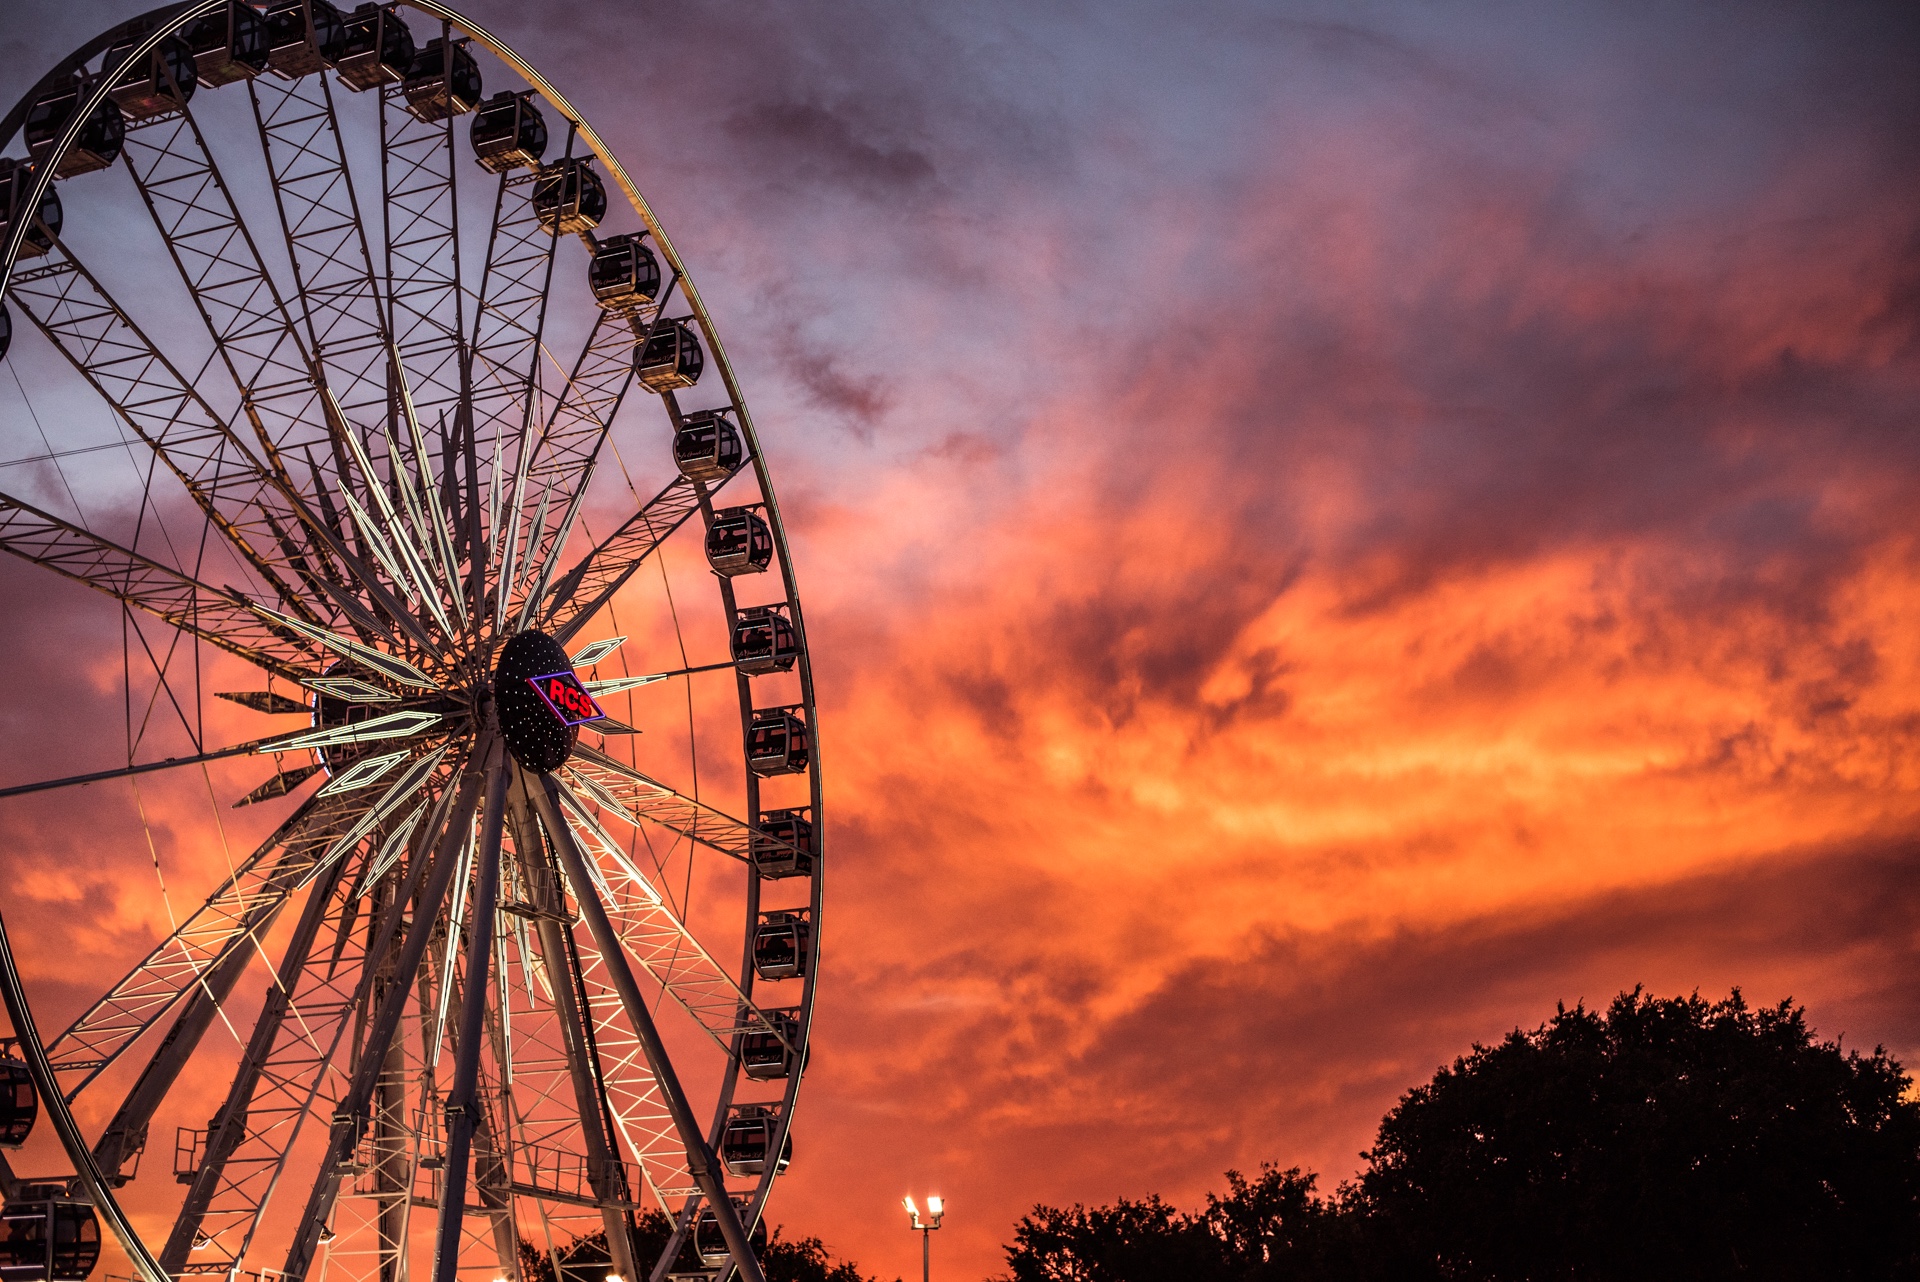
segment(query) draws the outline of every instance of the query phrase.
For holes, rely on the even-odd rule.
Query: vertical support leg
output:
[[[446,1107],[447,1140],[444,1191],[440,1201],[433,1282],[456,1282],[462,1221],[480,1098],[478,1088],[479,1060],[489,983],[508,773],[504,761],[490,768],[477,857],[478,862],[454,1076]],[[458,930],[457,921],[448,928]]]
[[[574,891],[577,904],[600,951],[608,976],[638,1037],[687,1152],[689,1171],[714,1214],[742,1282],[767,1282],[751,1247],[748,1233],[727,1193],[714,1155],[698,1125],[629,964],[623,946],[599,900],[582,855],[561,814],[557,798],[558,784],[543,774],[532,781],[528,789]]]
[[[296,1224],[284,1274],[295,1282],[304,1280],[319,1247],[322,1230],[338,1195],[339,1183],[369,1122],[369,1110],[379,1078],[439,916],[458,865],[483,778],[500,754],[499,741],[491,732],[482,732],[465,768],[456,800],[394,968],[389,988],[372,1023],[352,1082],[336,1110],[332,1131],[307,1203]]]
[[[589,1186],[602,1204],[602,1218],[613,1272],[628,1282],[637,1280],[626,1212],[606,1204],[629,1193],[610,1178],[617,1172],[611,1138],[603,1121],[603,1104],[586,1024],[590,1016],[579,1000],[580,989],[563,923],[564,904],[550,863],[546,858],[530,794],[529,778],[516,770],[512,816],[515,847],[523,879],[533,903],[541,963],[553,996],[554,1012],[561,1031],[588,1164]]]

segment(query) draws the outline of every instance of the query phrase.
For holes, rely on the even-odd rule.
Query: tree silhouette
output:
[[[1738,990],[1718,1004],[1697,997],[1653,1000],[1636,989],[1617,998],[1603,1016],[1576,1005],[1530,1033],[1516,1031],[1494,1047],[1480,1047],[1405,1096],[1383,1121],[1352,1208],[1375,1223],[1374,1239],[1398,1275],[1514,1279],[1650,1277],[1843,1279],[1906,1276],[1920,1259],[1920,1107],[1903,1098],[1909,1079],[1882,1049],[1865,1056],[1814,1040],[1800,1008],[1749,1009]]]
[[[1886,1279],[1920,1277],[1920,1105],[1906,1098],[1911,1080],[1882,1049],[1866,1056],[1814,1038],[1800,1007],[1748,1008],[1738,991],[1718,1004],[1695,997],[1655,1000],[1635,988],[1600,1013],[1562,1007],[1549,1022],[1463,1056],[1405,1095],[1383,1121],[1361,1177],[1328,1199],[1315,1194],[1312,1174],[1266,1167],[1253,1182],[1229,1171],[1227,1193],[1190,1216],[1153,1197],[1091,1209],[1038,1207],[1018,1225],[1008,1252],[1010,1282],[1333,1282],[1420,1282],[1466,1278],[1484,1282],[1643,1282],[1648,1279]]]

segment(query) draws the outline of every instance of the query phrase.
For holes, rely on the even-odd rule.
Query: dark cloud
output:
[[[886,146],[872,139],[846,116],[810,102],[760,103],[730,116],[725,123],[726,131],[752,148],[761,166],[777,165],[780,177],[791,183],[847,188],[871,200],[900,201],[923,191],[936,181],[935,165],[924,153],[909,146]]]

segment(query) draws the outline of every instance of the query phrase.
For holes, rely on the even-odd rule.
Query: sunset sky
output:
[[[1032,4],[472,3],[471,12],[540,66],[608,138],[672,233],[723,332],[762,435],[793,542],[818,677],[830,860],[817,1045],[773,1219],[892,1279],[919,1267],[898,1198],[938,1191],[953,1207],[935,1245],[935,1276],[985,1278],[1026,1208],[1158,1193],[1189,1207],[1228,1170],[1273,1161],[1347,1179],[1396,1096],[1472,1044],[1627,988],[1805,1003],[1821,1035],[1920,1062],[1920,278],[1920,10],[1902,4]],[[0,709],[4,781],[33,777],[55,707],[44,691],[87,646],[117,663],[119,630],[64,623],[79,597],[12,562],[0,567],[0,633],[17,669]],[[14,0],[0,40],[0,101],[131,5]],[[0,814],[7,852],[65,843],[20,818]]]

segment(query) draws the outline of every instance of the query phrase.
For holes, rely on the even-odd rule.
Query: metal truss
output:
[[[466,370],[456,187],[455,117],[428,123],[411,114],[401,86],[389,84],[381,89],[383,211],[392,340],[411,382],[415,410],[429,421],[442,411],[452,414],[463,398]],[[452,36],[443,26],[442,38]]]
[[[384,416],[388,401],[389,331],[350,169],[347,165],[327,75],[314,75],[291,81],[259,76],[248,87],[296,284],[299,308],[308,332],[307,342],[342,413],[361,419]],[[275,425],[286,433],[269,441],[269,450],[289,473],[296,460],[316,458],[344,477],[350,469],[324,418],[315,414]]]
[[[419,867],[422,851],[438,828],[398,821],[376,827],[352,853],[335,861],[313,886],[303,918],[278,969],[224,1103],[192,1145],[189,1188],[160,1259],[170,1273],[230,1273],[246,1258],[305,1121],[334,1102],[345,1075],[338,1061],[349,1032],[364,1014],[368,983],[365,966],[370,942],[379,938],[378,910],[389,910],[407,870]],[[418,790],[423,807],[445,796],[462,762],[443,762]],[[379,864],[381,852],[417,833],[411,858],[391,876]]]
[[[297,681],[320,666],[312,645],[291,631],[270,626],[236,593],[214,589],[180,571],[104,539],[83,528],[5,494],[0,494],[0,548],[154,615],[180,631],[240,657],[262,669]]]
[[[700,508],[704,495],[697,482],[677,477],[590,551],[551,587],[536,614],[538,624],[564,645],[583,627],[588,624],[668,537]]]
[[[228,417],[245,416],[270,461],[276,458],[277,443],[300,439],[304,423],[324,422],[313,358],[238,209],[190,109],[137,126],[128,133],[123,158],[213,342],[215,353],[233,381],[238,405]],[[302,519],[289,500],[269,488],[262,497],[276,508],[272,513],[279,544],[293,556],[293,568],[310,587],[313,574],[337,581],[324,548],[294,549],[287,536],[301,532]],[[298,493],[294,477],[283,469],[277,478],[289,493]],[[338,612],[330,601],[325,612],[330,617]]]
[[[533,173],[519,170],[500,176],[471,349],[471,420],[478,436],[498,442],[500,474],[489,478],[489,496],[497,491],[505,500],[490,502],[487,535],[500,566],[496,625],[502,620],[505,599],[526,568],[517,519],[524,493],[540,384],[541,348],[558,234],[545,228],[536,217],[530,197]]]
[[[353,1010],[359,957],[338,953],[314,966],[313,950],[329,934],[348,944],[355,937],[340,927],[358,904],[347,893],[351,883],[342,861],[315,882],[298,927],[276,971],[228,1094],[204,1131],[191,1132],[176,1148],[175,1175],[189,1183],[187,1193],[159,1259],[172,1275],[233,1273],[243,1259],[286,1156],[318,1093]]]
[[[301,524],[272,479],[195,386],[158,349],[88,270],[60,245],[48,263],[16,276],[9,295],[126,425],[145,441],[280,601],[312,619],[312,610],[294,584],[313,575],[308,555],[297,540]]]
[[[604,829],[579,795],[562,790],[563,811],[581,849],[593,858],[587,867],[600,876],[596,888],[630,957],[672,996],[725,1053],[736,1034],[755,1029],[774,1031],[785,1042],[786,1038],[711,955],[659,892]],[[709,846],[714,813],[695,810],[685,826],[696,830],[701,819],[707,820]],[[623,804],[615,811],[630,823],[638,822]],[[681,814],[699,805],[673,796],[684,804]],[[637,781],[623,776],[619,777],[632,791]],[[580,771],[569,770],[577,780],[587,777]]]
[[[579,787],[579,796],[616,814],[630,824],[645,819],[695,843],[743,862],[748,861],[753,843],[784,850],[798,849],[770,835],[756,833],[744,822],[679,793],[630,766],[582,744],[564,770],[567,777]]]
[[[352,793],[309,800],[244,861],[208,899],[46,1048],[54,1071],[81,1075],[65,1092],[70,1101],[161,1017],[211,969],[237,949],[254,946],[265,927],[336,838],[367,805],[366,799]]]
[[[546,593],[577,517],[602,444],[633,380],[634,318],[602,311],[575,362],[567,382],[542,433],[529,452],[524,468],[524,496],[515,507],[513,520],[526,522],[522,562],[531,572],[516,578],[522,619]]]

